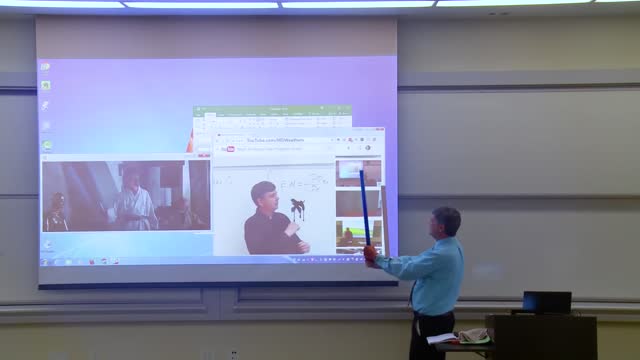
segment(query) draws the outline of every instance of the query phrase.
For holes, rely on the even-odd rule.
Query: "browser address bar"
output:
[[[278,144],[301,143],[329,143],[329,139],[320,137],[293,138],[277,137],[249,137],[245,138],[241,138],[239,142],[252,143],[265,143]]]
[[[240,152],[244,153],[249,152],[291,152],[295,151],[310,152],[327,152],[335,150],[335,146],[331,144],[321,143],[311,144],[304,143],[300,144],[241,144],[216,147],[218,151],[230,153],[236,152]]]

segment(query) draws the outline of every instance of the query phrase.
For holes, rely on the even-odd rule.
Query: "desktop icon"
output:
[[[51,151],[52,147],[52,141],[50,140],[43,140],[41,146],[42,144],[42,149],[45,151]]]
[[[47,110],[48,110],[49,106],[49,102],[50,101],[46,100],[42,102],[41,107],[41,111],[43,111],[43,112]]]
[[[44,62],[40,64],[40,70],[43,71],[48,71],[50,68],[50,63],[46,62]]]
[[[43,132],[47,132],[51,130],[51,123],[48,121],[43,121],[41,125],[41,131]]]
[[[51,88],[51,81],[47,80],[43,80],[45,81],[41,81],[41,90],[50,90]]]

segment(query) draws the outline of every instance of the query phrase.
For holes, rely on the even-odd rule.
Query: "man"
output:
[[[455,236],[461,224],[461,216],[457,209],[446,207],[441,207],[433,211],[430,220],[429,234],[437,241],[433,247],[417,256],[403,256],[396,258],[386,258],[379,255],[373,246],[365,246],[364,253],[367,267],[379,268],[401,280],[415,280],[410,297],[410,302],[414,312],[410,350],[410,360],[441,360],[445,359],[445,353],[437,352],[433,346],[428,346],[425,337],[452,332],[455,324],[453,309],[458,298],[464,270],[464,256],[462,246]]]
[[[51,207],[50,210],[45,213],[43,231],[46,232],[60,232],[69,231],[64,212],[65,197],[62,193],[58,192],[52,195]]]
[[[342,246],[354,246],[354,239],[353,234],[348,226],[344,232],[343,237],[342,237],[339,245]]]
[[[134,170],[125,171],[123,183],[123,190],[119,195],[115,205],[116,223],[119,230],[131,231],[150,230],[154,230],[158,229],[158,220],[155,214],[154,207],[150,196],[148,192],[140,186],[140,175]]]
[[[353,234],[350,229],[351,228],[347,227],[344,233],[344,237],[346,241],[350,242],[352,245],[353,241]]]
[[[174,204],[176,211],[176,218],[171,223],[175,226],[171,229],[191,230],[204,229],[208,229],[208,224],[204,221],[195,213],[191,211],[190,206],[189,200],[185,198],[181,198]]]
[[[296,233],[300,227],[298,224],[291,222],[287,216],[276,211],[278,207],[279,198],[274,184],[267,181],[263,181],[252,186],[251,197],[257,208],[255,214],[248,219],[244,225],[244,235],[247,248],[250,254],[303,254],[310,252],[310,245],[300,239]]]

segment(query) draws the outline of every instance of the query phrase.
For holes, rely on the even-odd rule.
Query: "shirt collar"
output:
[[[273,215],[270,217],[261,212],[257,207],[256,209],[256,214],[261,218],[267,220],[271,220],[273,219]]]
[[[449,237],[447,238],[446,238],[439,240],[436,241],[434,248],[440,248],[454,243],[457,241],[456,237]]]

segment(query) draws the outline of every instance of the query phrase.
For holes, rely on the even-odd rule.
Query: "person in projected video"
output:
[[[174,207],[176,211],[175,217],[172,219],[174,223],[171,228],[187,230],[194,229],[206,229],[208,226],[197,214],[191,211],[189,200],[185,198],[181,198],[175,202]]]
[[[353,243],[354,237],[353,239],[353,234],[350,229],[351,228],[347,227],[344,233],[344,237],[345,241],[350,243],[351,244]]]
[[[251,197],[257,208],[255,214],[245,221],[244,228],[244,235],[247,248],[250,254],[302,254],[310,252],[310,245],[299,238],[296,232],[301,228],[298,224],[291,222],[289,218],[285,215],[276,211],[278,207],[279,198],[274,184],[267,181],[263,181],[254,185],[251,190]]]
[[[119,195],[115,205],[116,220],[116,224],[119,230],[130,231],[154,230],[158,229],[158,220],[155,214],[154,207],[150,196],[148,192],[140,186],[140,175],[135,169],[125,171],[123,183],[123,190]]]
[[[46,232],[60,232],[69,231],[64,212],[65,197],[62,193],[58,192],[52,195],[52,199],[51,206],[50,210],[45,213],[44,219],[43,230]]]

